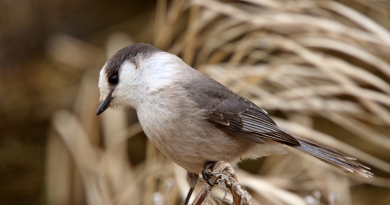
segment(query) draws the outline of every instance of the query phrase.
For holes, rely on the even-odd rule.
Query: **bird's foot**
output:
[[[211,186],[213,186],[213,184],[211,184],[209,180],[212,175],[213,177],[213,175],[209,170],[211,169],[212,170],[216,162],[215,162],[209,161],[211,162],[206,162],[202,171],[202,175],[204,180]]]

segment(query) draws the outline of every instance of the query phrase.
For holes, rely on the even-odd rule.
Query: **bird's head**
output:
[[[148,44],[138,43],[125,47],[120,50],[109,59],[100,71],[99,84],[101,102],[97,111],[97,116],[110,107],[131,107],[136,108],[138,104],[144,100],[146,94],[157,90],[166,85],[171,83],[177,72],[184,64],[181,59],[174,55],[162,51]]]
[[[142,43],[137,43],[125,47],[120,50],[109,59],[100,71],[99,84],[98,84],[100,91],[100,104],[97,111],[97,115],[98,115],[105,111],[107,108],[112,107],[132,106],[136,97],[138,87],[141,83],[141,76],[145,67],[149,62],[154,54],[161,52],[160,50],[150,45]]]

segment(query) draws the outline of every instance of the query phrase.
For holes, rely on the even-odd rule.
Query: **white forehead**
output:
[[[137,72],[138,73],[140,68],[133,63],[135,61],[126,60],[121,66],[118,73],[119,77],[119,83],[124,82],[130,82],[135,80],[137,76]]]
[[[99,76],[99,81],[98,85],[101,90],[102,86],[104,86],[105,82],[107,85],[108,81],[107,83],[106,69],[107,61],[100,71]]]
[[[100,92],[100,101],[105,99],[108,95],[110,91],[110,86],[109,86],[106,74],[106,67],[107,63],[106,63],[101,70],[99,76],[99,81],[98,85]]]

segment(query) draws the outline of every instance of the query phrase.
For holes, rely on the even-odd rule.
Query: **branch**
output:
[[[218,161],[215,165],[212,171],[213,176],[211,176],[209,180],[211,184],[215,184],[215,182],[218,182],[218,185],[225,190],[225,194],[230,193],[233,198],[233,205],[251,205],[250,200],[251,196],[249,194],[246,190],[242,188],[240,184],[238,184],[238,180],[233,168],[228,162]],[[192,205],[201,205],[206,199],[211,191],[212,187],[208,183],[204,183],[203,186],[193,202]]]

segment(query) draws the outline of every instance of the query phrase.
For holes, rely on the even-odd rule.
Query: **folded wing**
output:
[[[364,177],[371,177],[372,173],[368,172],[369,168],[354,161],[354,159],[337,151],[317,144],[301,138],[295,137],[286,132],[277,126],[275,122],[271,119],[265,111],[248,100],[237,95],[222,85],[208,77],[206,81],[198,82],[191,82],[184,85],[191,99],[197,103],[199,107],[205,111],[207,120],[216,125],[221,129],[230,134],[255,143],[265,143],[264,139],[272,140],[291,147],[295,148],[315,157],[325,162],[340,168],[345,171],[355,173]]]

